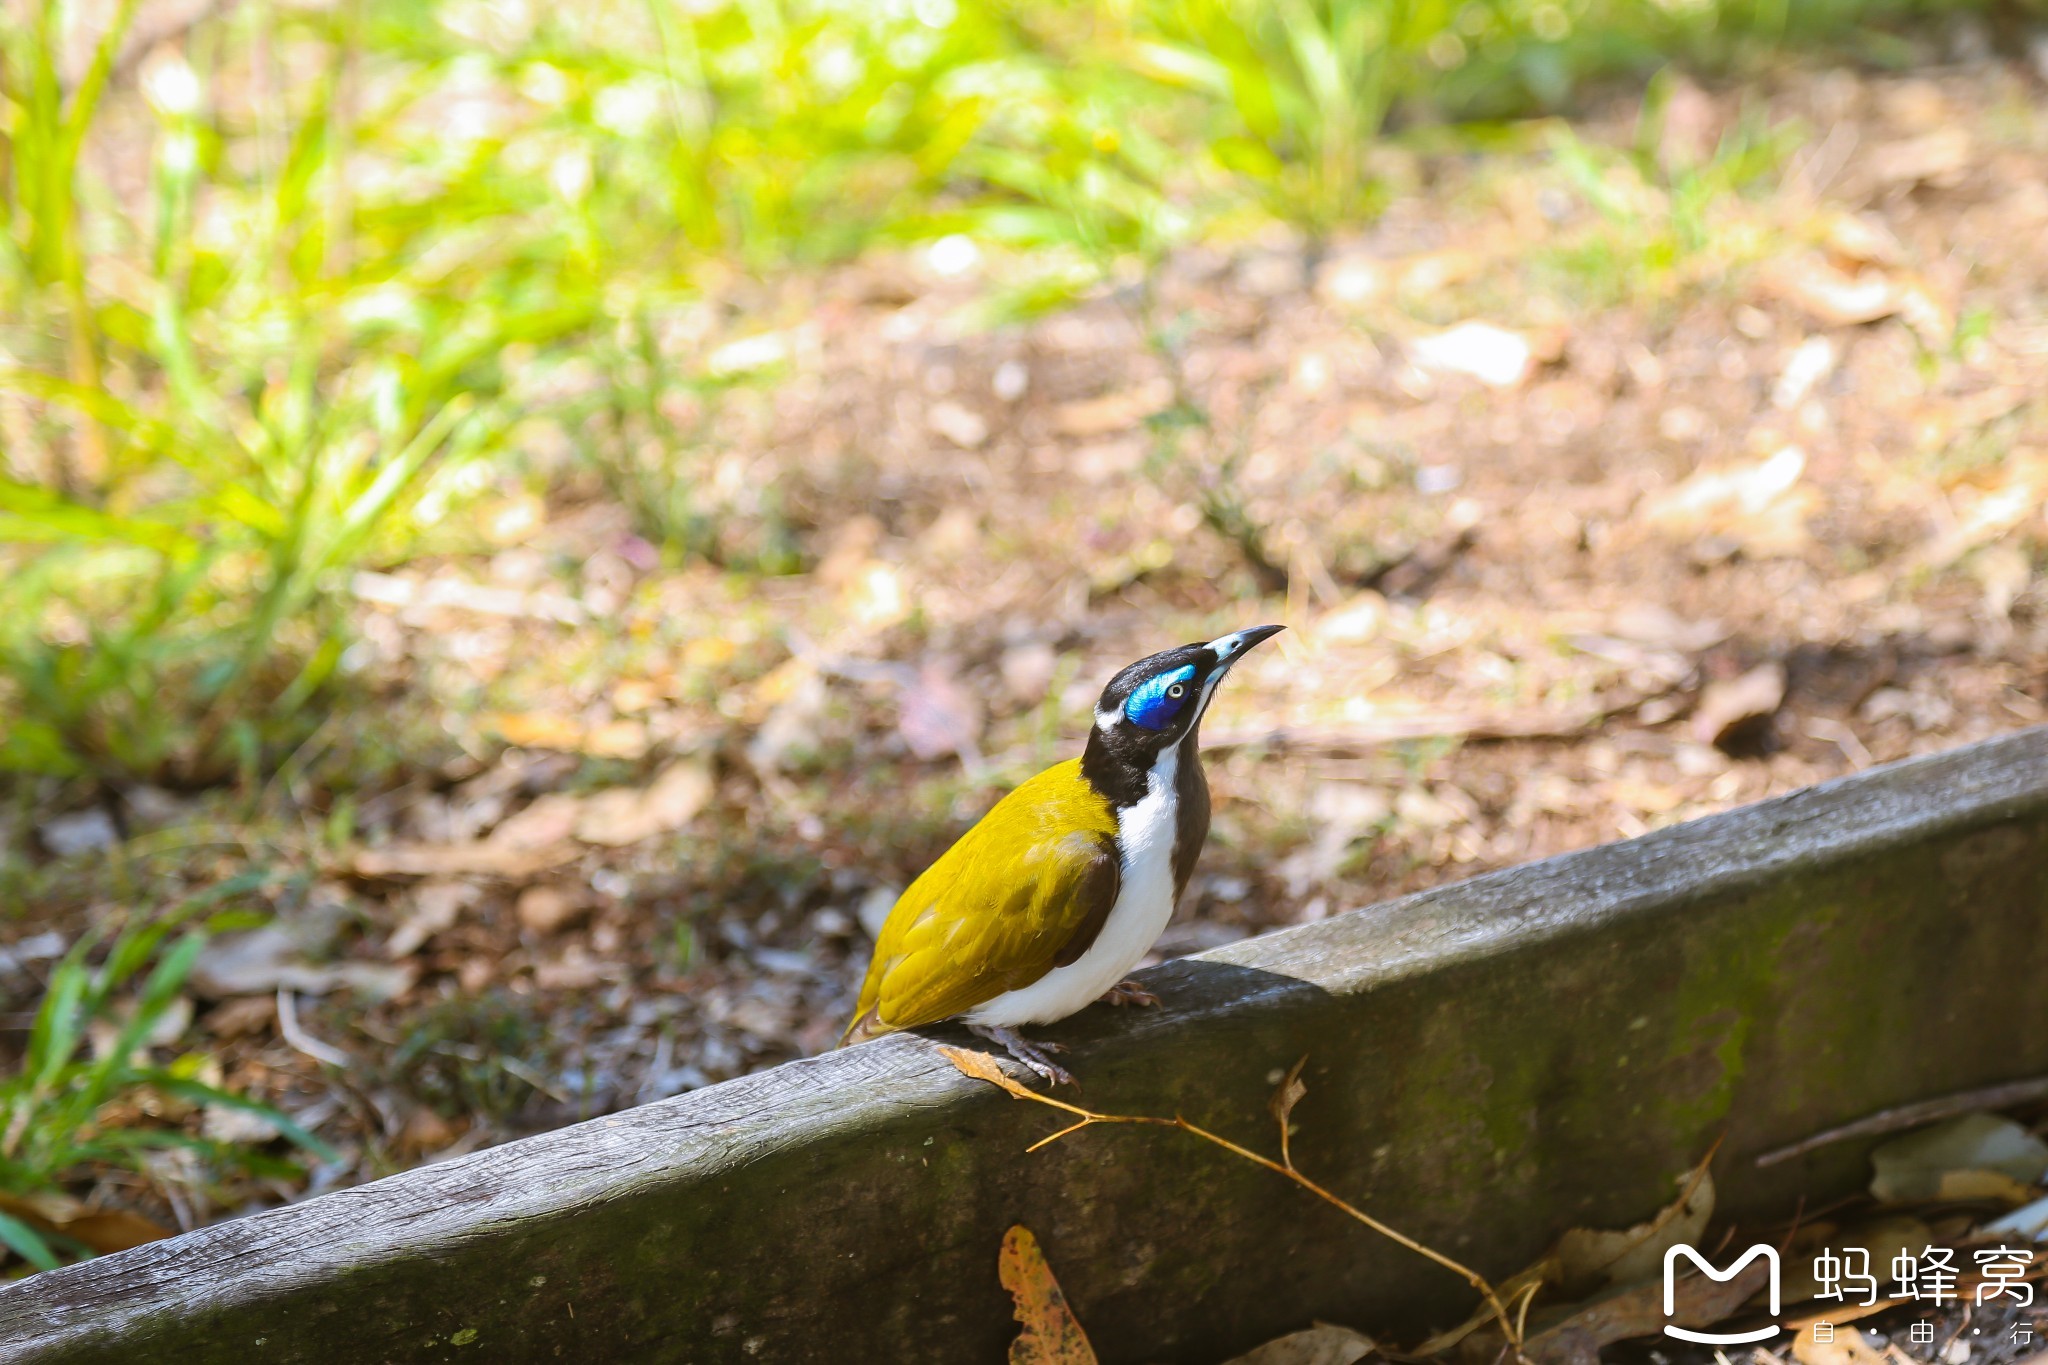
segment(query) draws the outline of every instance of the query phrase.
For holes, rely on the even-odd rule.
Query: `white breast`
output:
[[[1162,934],[1175,908],[1173,857],[1177,826],[1178,744],[1163,751],[1150,772],[1145,796],[1120,814],[1118,842],[1121,859],[1121,883],[1118,897],[1093,945],[1075,962],[1054,969],[1030,985],[993,998],[964,1016],[969,1022],[993,1027],[1053,1022],[1078,1012],[1126,977]]]

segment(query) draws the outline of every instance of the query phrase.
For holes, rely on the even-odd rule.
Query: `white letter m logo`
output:
[[[1681,1254],[1691,1260],[1701,1274],[1711,1280],[1724,1283],[1734,1280],[1755,1260],[1762,1257],[1768,1268],[1769,1308],[1773,1317],[1780,1313],[1780,1263],[1776,1248],[1766,1244],[1753,1245],[1725,1271],[1715,1269],[1691,1245],[1677,1244],[1667,1249],[1664,1259],[1663,1311],[1668,1319],[1676,1312],[1676,1265]],[[1768,1339],[1781,1329],[1775,1324],[1742,1333],[1725,1334],[1702,1332],[1667,1323],[1663,1329],[1666,1335],[1690,1342],[1719,1345],[1752,1343]]]

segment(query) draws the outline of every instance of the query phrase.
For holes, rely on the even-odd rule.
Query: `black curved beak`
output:
[[[1284,625],[1270,624],[1248,628],[1227,634],[1209,642],[1206,647],[1217,656],[1219,668],[1227,668],[1259,644],[1284,630]]]

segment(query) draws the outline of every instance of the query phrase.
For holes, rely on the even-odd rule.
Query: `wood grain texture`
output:
[[[1515,1269],[1567,1224],[1627,1225],[1668,1199],[1670,1180],[1726,1132],[1715,1174],[1731,1216],[1850,1190],[1864,1179],[1869,1142],[1846,1142],[1758,1172],[1755,1155],[1882,1108],[2048,1070],[2048,934],[2048,729],[1860,775],[1695,823],[1432,891],[1163,966],[1142,979],[1167,1002],[1156,1012],[1090,1010],[1054,1030],[1095,1107],[1184,1115],[1261,1149],[1273,1145],[1265,1101],[1283,1068],[1309,1053],[1295,1154],[1305,1171],[1397,1226],[1494,1273]],[[1007,1227],[1032,1227],[1104,1361],[1211,1361],[1321,1317],[1398,1333],[1463,1316],[1464,1285],[1250,1166],[1168,1131],[1094,1129],[1027,1157],[1049,1116],[956,1073],[920,1035],[900,1035],[0,1288],[0,1358],[10,1362],[814,1361],[999,1360],[1016,1327],[995,1263]]]

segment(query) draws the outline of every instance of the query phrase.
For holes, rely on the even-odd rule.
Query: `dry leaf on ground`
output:
[[[223,1105],[209,1104],[202,1107],[202,1136],[214,1142],[263,1144],[276,1140],[281,1134],[275,1123],[260,1114]]]
[[[1797,1303],[1816,1298],[1822,1287],[1812,1268],[1814,1260],[1825,1251],[1831,1251],[1839,1258],[1844,1252],[1867,1253],[1869,1271],[1882,1283],[1886,1282],[1888,1267],[1902,1250],[1916,1257],[1933,1242],[1934,1234],[1921,1219],[1905,1215],[1895,1215],[1848,1227],[1787,1259],[1782,1294],[1783,1302]]]
[[[1650,1220],[1623,1231],[1570,1229],[1560,1238],[1556,1252],[1563,1283],[1569,1286],[1624,1285],[1661,1276],[1664,1253],[1673,1245],[1698,1242],[1715,1208],[1716,1190],[1708,1165],[1714,1154],[1710,1151],[1706,1159],[1680,1179],[1680,1196]]]
[[[1906,570],[1936,570],[1948,567],[1980,547],[1990,544],[2030,521],[2039,522],[2048,485],[2048,462],[2029,452],[2015,451],[2002,460],[1995,484],[1972,493],[1958,492],[1959,514],[1952,523],[1907,559]]]
[[[1545,1256],[1495,1287],[1498,1295],[1506,1304],[1519,1305],[1546,1286],[1573,1285],[1582,1291],[1605,1283],[1624,1284],[1639,1279],[1661,1276],[1661,1258],[1669,1246],[1698,1238],[1712,1214],[1716,1195],[1708,1167],[1718,1149],[1718,1142],[1693,1170],[1679,1177],[1680,1191],[1676,1199],[1653,1218],[1626,1231],[1568,1230]],[[1482,1329],[1492,1329],[1494,1316],[1490,1307],[1483,1305],[1457,1327],[1435,1336],[1415,1349],[1416,1356],[1440,1355]]]
[[[457,844],[398,842],[372,849],[358,849],[348,860],[348,868],[359,876],[373,878],[415,876],[494,876],[517,880],[559,866],[577,856],[573,846],[563,845],[534,850],[509,850],[485,841]]]
[[[1154,380],[1095,398],[1061,404],[1053,413],[1053,426],[1062,435],[1085,438],[1109,435],[1133,428],[1168,406],[1173,398],[1171,385],[1166,380]]]
[[[1038,1098],[1033,1092],[1004,1073],[994,1059],[988,1054],[941,1044],[937,1050],[963,1074],[996,1086],[1018,1098],[1033,1099]]]
[[[1674,1310],[1667,1316],[1664,1311],[1664,1286],[1660,1277],[1613,1292],[1584,1306],[1562,1322],[1528,1341],[1527,1356],[1540,1365],[1596,1365],[1600,1349],[1615,1342],[1660,1334],[1667,1323],[1696,1329],[1713,1326],[1727,1319],[1767,1283],[1772,1265],[1759,1256],[1725,1282],[1698,1273],[1677,1280],[1674,1285]]]
[[[1868,148],[1860,164],[1873,189],[1898,188],[1925,183],[1944,189],[1961,182],[1974,156],[1973,138],[1967,129],[1954,126]]]
[[[497,825],[484,842],[492,847],[512,851],[542,851],[561,847],[573,833],[583,806],[578,797],[560,793],[548,793],[541,796]]]
[[[1851,272],[1812,255],[1766,276],[1766,286],[1773,295],[1799,308],[1813,320],[1828,326],[1850,326],[1876,321],[1900,311],[1900,293],[1891,277],[1883,270],[1866,266]]]
[[[435,935],[454,926],[463,910],[476,903],[482,893],[473,883],[459,881],[429,880],[412,889],[410,912],[393,932],[385,946],[386,955],[394,959],[402,959],[411,955]]]
[[[572,943],[557,959],[536,963],[534,970],[534,983],[542,990],[583,990],[603,983],[623,981],[629,974],[629,969],[623,963],[592,958],[582,944]]]
[[[1015,1300],[1015,1316],[1023,1326],[1019,1337],[1012,1343],[1008,1358],[1012,1365],[1095,1365],[1097,1358],[1081,1326],[1071,1310],[1033,1234],[1024,1225],[1015,1225],[1006,1232],[999,1255],[999,1279]]]
[[[346,961],[322,964],[309,960],[304,947],[286,926],[274,923],[242,933],[225,935],[208,943],[195,962],[190,979],[195,992],[208,999],[269,994],[281,989],[309,995],[322,995],[344,985],[366,1000],[388,1000],[410,988],[417,974],[413,965]]]
[[[1896,266],[1905,262],[1905,251],[1897,237],[1881,219],[1870,214],[1856,215],[1837,212],[1826,221],[1824,244],[1830,255],[1844,263]]]
[[[2048,1145],[2013,1120],[1986,1114],[1967,1114],[1884,1143],[1872,1152],[1872,1196],[1888,1204],[1927,1199],[2002,1199],[2017,1205],[2030,1198],[2030,1187],[2048,1173]]]
[[[589,901],[575,889],[551,884],[542,884],[525,888],[515,904],[515,916],[523,928],[542,935],[551,934],[567,926],[589,909]]]
[[[618,848],[682,829],[708,804],[715,786],[709,762],[700,757],[681,760],[669,766],[646,788],[610,788],[585,797],[573,831],[582,842]]]
[[[43,1233],[57,1233],[77,1240],[98,1254],[109,1254],[173,1236],[175,1231],[130,1210],[95,1208],[69,1196],[53,1193],[22,1195],[0,1192],[0,1211],[20,1219]]]
[[[1312,1327],[1273,1340],[1229,1361],[1226,1365],[1354,1365],[1377,1348],[1374,1340],[1348,1327],[1318,1322]]]
[[[1921,278],[1908,272],[1882,269],[1868,263],[1849,270],[1815,252],[1782,263],[1764,276],[1764,290],[1827,327],[1851,327],[1897,315],[1926,341],[1945,340],[1954,327],[1950,312]]]
[[[977,759],[977,748],[984,724],[984,711],[978,696],[961,683],[950,668],[936,660],[921,666],[900,693],[898,730],[913,755],[926,762],[956,754],[969,761]]]
[[[708,759],[694,756],[668,765],[647,787],[614,787],[579,796],[559,793],[544,795],[500,824],[484,839],[446,843],[404,842],[353,851],[348,860],[352,872],[363,877],[419,876],[432,877],[491,876],[520,880],[563,865],[579,855],[578,843],[618,848],[682,829],[707,805],[716,786]]]
[[[774,695],[776,701],[764,710],[746,746],[746,755],[752,766],[772,772],[787,766],[793,757],[816,750],[819,725],[830,701],[827,685],[808,661],[792,661],[800,670],[786,675],[789,690],[764,685],[756,689],[757,700]],[[768,676],[774,680],[782,669]]]
[[[547,793],[501,823],[484,839],[449,842],[401,841],[373,848],[357,848],[347,858],[349,869],[359,876],[373,878],[400,876],[443,877],[492,876],[518,880],[572,861],[579,852],[570,839],[583,806],[575,796]]]
[[[635,760],[647,752],[649,739],[646,729],[640,722],[620,720],[591,725],[555,712],[531,712],[523,713],[495,713],[483,718],[483,726],[506,742],[522,748],[535,748]]]
[[[1806,519],[1819,503],[1815,491],[1802,485],[1807,457],[1797,446],[1786,446],[1759,462],[1702,468],[1669,490],[1645,500],[1640,510],[1644,520],[1667,535],[1680,539],[1719,538],[1750,554],[1765,557],[1795,553],[1807,544]]]
[[[1693,737],[1702,744],[1709,744],[1728,752],[1753,750],[1760,726],[1774,716],[1783,703],[1788,683],[1787,671],[1782,664],[1772,660],[1731,679],[1718,679],[1705,686],[1692,720]]]

